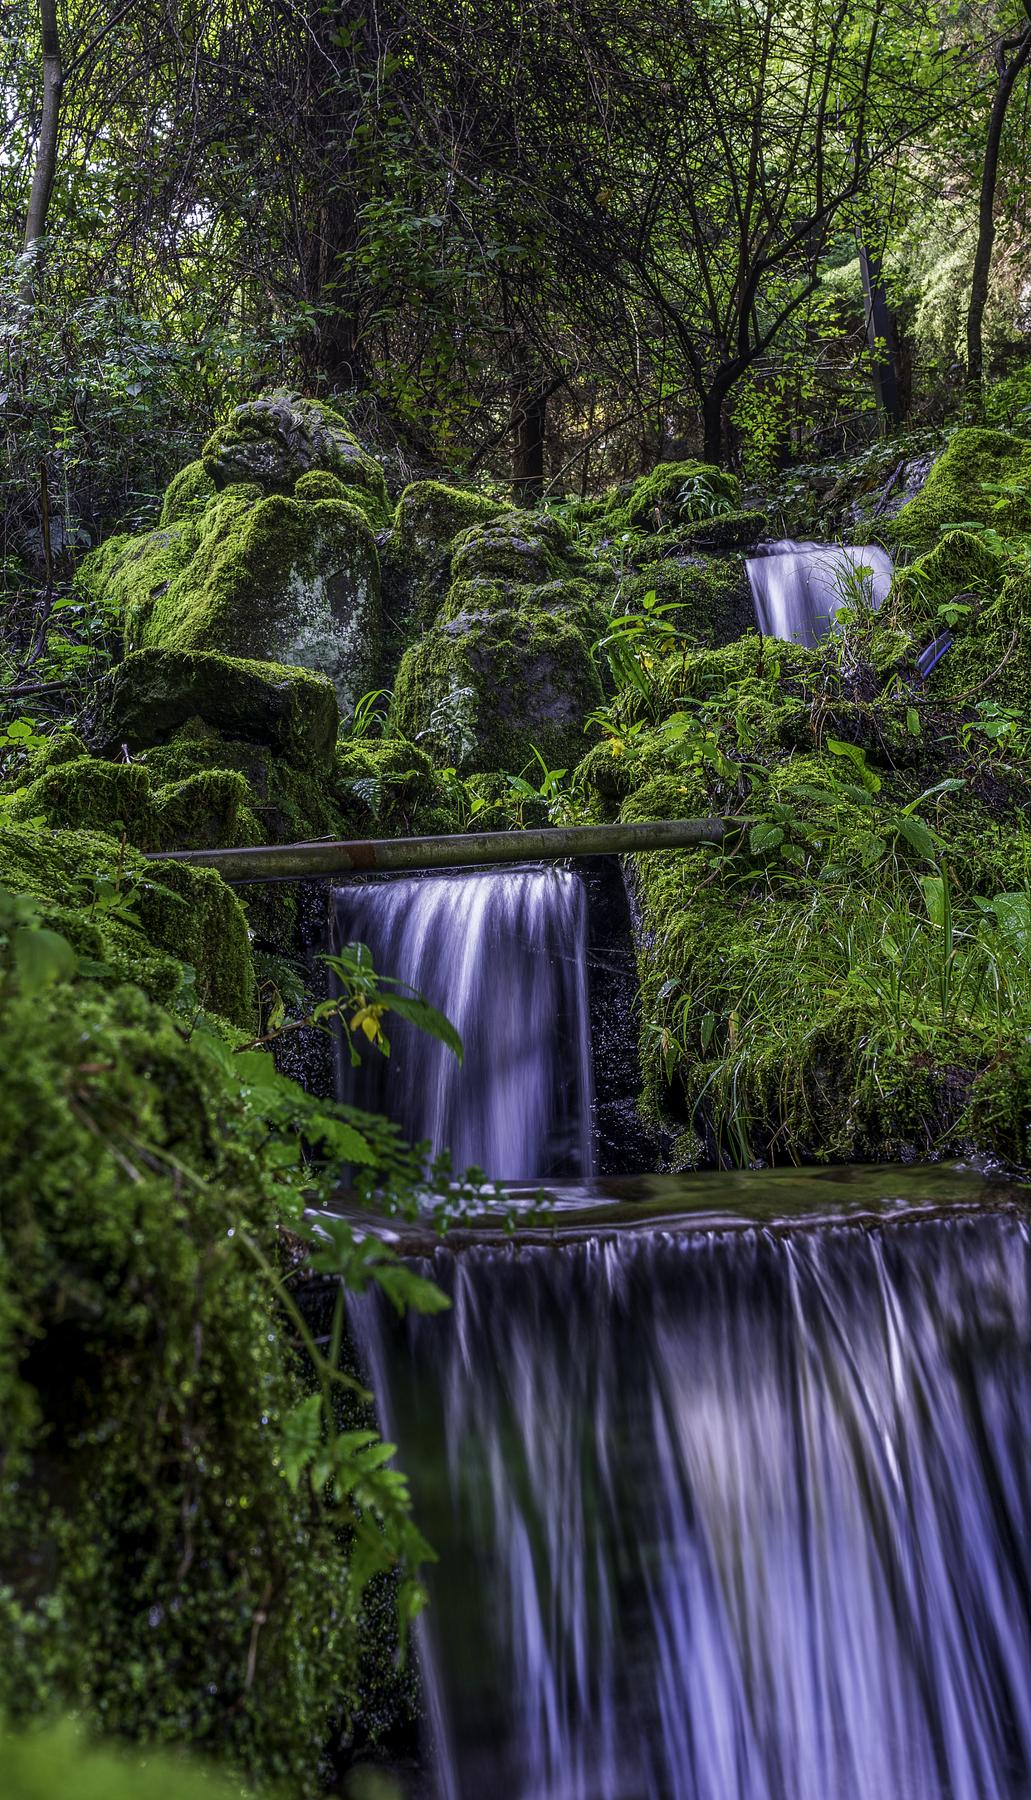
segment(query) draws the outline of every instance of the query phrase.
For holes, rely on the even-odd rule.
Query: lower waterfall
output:
[[[555,868],[530,867],[479,873],[436,874],[360,883],[334,891],[336,942],[359,941],[369,946],[379,972],[412,983],[453,1022],[463,1040],[465,1059],[461,1068],[449,1050],[404,1022],[391,1020],[391,1059],[370,1051],[358,1071],[340,1068],[341,1096],[394,1117],[411,1142],[429,1141],[435,1151],[450,1149],[456,1173],[474,1165],[503,1180],[589,1173],[593,1167],[592,1076],[586,969],[586,896],[580,876]]]
[[[556,1243],[483,1243],[432,1252],[418,1265],[452,1296],[450,1314],[398,1321],[372,1296],[353,1302],[355,1332],[413,1487],[420,1523],[439,1552],[421,1646],[439,1796],[449,1800],[1015,1800],[1031,1794],[1031,1300],[1028,1226],[1017,1208],[961,1216],[799,1227],[633,1229]]]
[[[853,546],[777,540],[746,561],[759,630],[767,636],[812,646],[829,633],[835,613],[861,593],[872,608],[878,608],[886,597],[894,568],[889,554],[878,545]],[[872,571],[859,579],[858,570]]]

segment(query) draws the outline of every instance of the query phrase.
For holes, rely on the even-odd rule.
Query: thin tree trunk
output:
[[[513,434],[512,467],[512,493],[516,505],[532,506],[542,498],[545,482],[545,439],[547,416],[548,387],[539,384],[528,387],[517,384],[513,392],[512,430]]]
[[[56,0],[39,0],[43,69],[43,98],[35,162],[27,212],[24,240],[24,251],[31,251],[45,234],[57,165],[57,152],[63,72],[57,17]]]
[[[999,79],[990,114],[979,201],[978,230],[967,322],[967,363],[966,380],[968,388],[979,396],[984,378],[983,321],[988,296],[991,261],[995,236],[995,200],[1001,142],[1006,115],[1016,80],[1031,55],[1031,26],[1030,22],[1018,38],[1000,46],[998,54]],[[1011,53],[1007,62],[1007,47]]]
[[[903,412],[899,370],[898,339],[894,314],[889,302],[883,278],[880,256],[860,243],[859,250],[861,275],[864,294],[868,343],[870,348],[873,383],[878,406],[895,425],[902,423]]]

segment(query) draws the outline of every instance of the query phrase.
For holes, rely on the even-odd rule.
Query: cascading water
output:
[[[337,942],[359,941],[369,945],[378,971],[410,982],[450,1019],[463,1038],[464,1066],[444,1046],[403,1022],[391,1021],[389,1064],[372,1052],[357,1071],[341,1068],[342,1097],[393,1116],[412,1142],[429,1141],[435,1150],[449,1149],[456,1172],[475,1165],[497,1180],[591,1172],[592,1166],[592,1079],[586,969],[586,898],[580,876],[559,869],[535,867],[473,874],[429,875],[358,884],[334,891]]]
[[[818,1228],[702,1229],[688,1222],[538,1241],[438,1248],[419,1263],[453,1298],[450,1314],[398,1321],[371,1295],[354,1302],[355,1330],[413,1485],[420,1522],[438,1551],[422,1648],[439,1795],[451,1800],[959,1800],[1025,1800],[1031,1792],[1031,1293],[1028,1226],[1017,1207],[941,1216],[824,1223]]]
[[[813,646],[830,631],[835,614],[844,604],[852,604],[858,581],[857,570],[868,569],[872,573],[862,578],[861,588],[868,606],[878,609],[887,595],[893,572],[892,560],[884,549],[873,544],[860,547],[779,540],[766,545],[746,563],[759,628],[763,635]]]

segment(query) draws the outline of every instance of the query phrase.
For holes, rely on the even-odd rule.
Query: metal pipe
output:
[[[722,842],[727,827],[720,817],[581,827],[568,827],[360,841],[331,841],[267,846],[149,853],[148,860],[171,861],[217,870],[228,883],[237,884],[330,877],[370,871],[408,871],[554,860],[603,854],[623,854],[687,848]]]

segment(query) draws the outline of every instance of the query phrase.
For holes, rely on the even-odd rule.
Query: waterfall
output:
[[[336,940],[367,943],[379,972],[409,982],[448,1017],[462,1036],[466,1058],[462,1067],[444,1046],[402,1021],[389,1020],[390,1062],[368,1050],[357,1073],[341,1066],[341,1097],[393,1117],[413,1143],[428,1140],[436,1151],[450,1149],[456,1172],[475,1165],[497,1180],[591,1172],[593,1162],[591,1054],[586,971],[586,896],[580,876],[559,869],[535,867],[372,881],[334,890]]]
[[[887,552],[876,544],[859,547],[779,540],[763,547],[760,553],[748,559],[746,565],[759,629],[764,635],[813,646],[830,631],[835,613],[845,604],[850,604],[857,584],[856,570],[866,568],[873,572],[862,579],[863,596],[872,608],[880,607],[887,594],[894,566]]]
[[[639,1228],[566,1241],[439,1247],[419,1263],[453,1298],[450,1314],[399,1321],[372,1295],[352,1303],[356,1332],[413,1485],[419,1521],[439,1553],[421,1645],[440,1796],[454,1800],[814,1800],[1025,1800],[1031,1790],[1031,1296],[1028,1224],[1017,1207],[945,1215],[740,1229]]]

